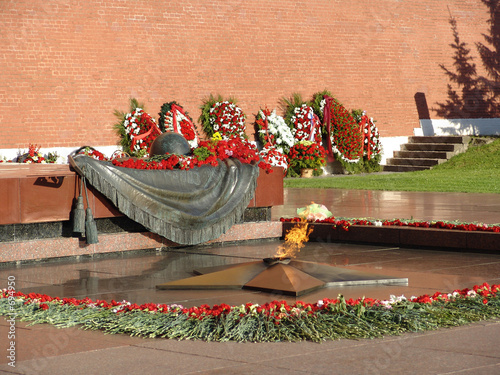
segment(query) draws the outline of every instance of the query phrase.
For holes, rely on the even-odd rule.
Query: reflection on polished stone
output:
[[[408,285],[408,278],[398,278],[362,271],[354,270],[317,263],[297,260],[286,258],[285,263],[279,259],[269,261],[276,258],[266,258],[260,261],[248,262],[241,264],[193,270],[197,276],[156,285],[158,289],[167,290],[187,290],[198,289],[202,290],[217,289],[236,289],[240,288],[294,296],[301,296],[310,292],[329,286],[339,287],[343,286],[380,284],[381,285],[399,284]]]
[[[0,267],[0,280],[6,281],[11,274],[16,277],[16,290],[23,292],[35,292],[54,296],[111,300],[125,300],[135,303],[175,303],[187,306],[210,305],[224,303],[235,305],[247,303],[264,303],[277,299],[295,302],[297,297],[243,289],[189,290],[157,290],[156,285],[193,276],[193,270],[209,267],[220,267],[261,260],[274,254],[281,241],[260,241],[252,243],[180,248],[164,252],[156,251],[144,251],[65,259]],[[363,296],[388,300],[390,295],[403,295],[407,297],[466,288],[485,282],[492,284],[500,282],[500,255],[488,254],[448,252],[391,247],[334,243],[307,243],[296,259],[303,262],[320,263],[349,270],[388,275],[397,278],[408,278],[408,285],[397,284],[359,285],[330,285],[300,297],[303,302],[315,302],[324,298],[337,298],[340,293],[347,298],[358,298]]]
[[[324,205],[332,212],[335,217],[342,217],[361,218],[368,217],[382,219],[404,218],[408,219],[412,217],[416,220],[438,220],[474,222],[474,221],[492,224],[500,222],[500,200],[498,194],[439,193],[433,192],[409,192],[387,191],[328,189],[310,189],[286,188],[284,196],[284,205],[272,207],[272,220],[277,220],[281,217],[295,217],[297,208],[303,207],[311,203],[311,200]]]

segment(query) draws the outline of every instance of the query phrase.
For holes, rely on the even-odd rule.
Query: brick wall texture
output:
[[[424,93],[431,111],[435,103],[446,101],[448,79],[438,64],[453,68],[452,33],[449,22],[450,15],[456,18],[460,36],[471,48],[471,54],[475,54],[474,43],[485,41],[481,34],[488,32],[487,9],[480,0],[342,0],[281,1],[277,0],[229,1],[197,0],[170,1],[148,0],[0,0],[0,35],[2,42],[0,53],[0,148],[25,148],[31,143],[52,147],[117,144],[114,110],[128,111],[129,98],[134,97],[145,104],[146,110],[156,118],[162,103],[176,100],[197,120],[202,102],[210,93],[234,97],[247,115],[247,127],[252,134],[254,117],[260,107],[276,108],[280,99],[298,91],[307,99],[315,92],[327,89],[348,108],[362,108],[376,120],[382,137],[409,135],[420,125],[414,94]]]

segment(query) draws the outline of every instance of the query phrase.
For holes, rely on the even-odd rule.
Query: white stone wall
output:
[[[382,145],[382,154],[381,165],[386,165],[387,158],[393,158],[393,151],[399,151],[401,144],[408,143],[408,136],[401,136],[397,137],[380,137],[380,141]]]
[[[414,130],[415,135],[432,136],[458,135],[479,136],[500,136],[500,118],[484,118],[482,119],[420,119],[420,125],[421,127]]]

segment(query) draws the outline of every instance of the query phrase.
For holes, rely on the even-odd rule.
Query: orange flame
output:
[[[308,228],[308,222],[304,220],[300,221],[286,233],[285,238],[285,243],[278,247],[275,257],[283,259],[284,258],[294,258],[299,251],[305,246],[305,242],[308,242],[310,233],[312,232],[313,228]]]

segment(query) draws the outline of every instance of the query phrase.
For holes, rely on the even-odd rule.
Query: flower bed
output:
[[[25,294],[4,288],[0,296],[0,314],[36,324],[47,323],[61,328],[79,326],[84,329],[100,330],[114,334],[122,333],[134,336],[182,339],[201,339],[209,341],[295,341],[308,340],[317,342],[343,338],[355,339],[379,337],[461,325],[486,319],[500,317],[500,300],[498,293],[500,286],[485,283],[470,289],[456,290],[450,293],[437,293],[408,298],[391,296],[390,300],[379,300],[370,298],[346,299],[340,295],[337,299],[324,299],[314,303],[297,302],[291,305],[284,301],[274,301],[261,305],[249,303],[237,306],[230,306],[226,304],[186,308],[180,305],[171,305],[148,303],[139,305],[124,301],[119,302],[99,300],[51,297],[46,295],[34,293]]]
[[[456,230],[473,231],[480,231],[500,233],[500,225],[496,224],[472,223],[441,221],[423,221],[399,219],[386,220],[366,219],[340,218],[335,218],[333,216],[325,219],[312,221],[310,223],[332,224],[332,227],[336,228],[338,227],[347,231],[348,231],[350,226],[354,225],[369,226],[386,226],[405,227],[428,228]],[[302,218],[281,218],[280,222],[301,222]]]
[[[423,222],[411,220],[377,220],[359,219],[330,218],[323,220],[309,221],[313,229],[308,240],[320,242],[362,243],[409,248],[427,248],[441,250],[466,251],[498,253],[498,245],[500,237],[500,224],[494,224],[447,222],[441,221]],[[295,218],[293,219],[281,219],[283,226],[282,237],[301,219]]]

